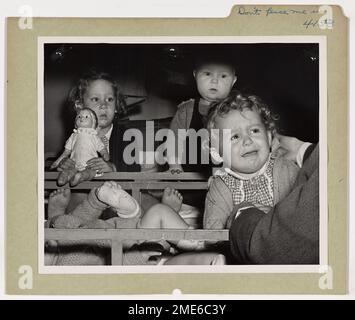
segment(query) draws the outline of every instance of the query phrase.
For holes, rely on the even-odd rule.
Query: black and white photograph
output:
[[[38,182],[39,228],[38,252],[40,270],[45,273],[136,272],[297,272],[318,271],[319,265],[327,264],[327,244],[326,93],[325,43],[321,37],[190,37],[186,38],[160,37],[150,39],[128,38],[39,38],[38,63],[39,134],[38,138],[39,174]]]

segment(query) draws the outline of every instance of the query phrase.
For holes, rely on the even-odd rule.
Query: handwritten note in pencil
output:
[[[265,16],[271,18],[277,16],[287,16],[300,15],[306,17],[301,24],[305,29],[313,28],[328,29],[332,29],[335,24],[333,17],[332,8],[329,6],[322,6],[316,9],[315,8],[309,9],[301,8],[303,9],[292,8],[288,9],[282,9],[271,7],[259,7],[255,6],[253,7],[237,6],[237,15],[246,16]]]

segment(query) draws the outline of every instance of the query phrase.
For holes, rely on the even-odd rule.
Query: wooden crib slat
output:
[[[161,239],[170,240],[190,239],[201,240],[209,240],[228,241],[229,237],[229,230],[180,230],[174,229],[57,229],[45,228],[44,236],[46,240],[111,240],[111,265],[123,265],[123,240],[144,240],[148,239],[152,241]]]
[[[127,240],[157,240],[161,239],[170,240],[190,239],[201,240],[211,240],[228,241],[229,237],[229,230],[215,230],[193,229],[181,230],[183,229],[83,229],[61,229],[45,228],[45,239],[48,240],[105,240],[116,240],[120,241]]]
[[[111,264],[114,265],[122,265],[123,263],[123,242],[119,240],[112,240],[111,245]]]
[[[192,180],[203,181],[207,179],[201,173],[190,172],[186,172],[178,174],[172,174],[169,172],[112,172],[110,173],[106,173],[99,177],[93,179],[94,181],[117,180]],[[58,172],[45,172],[45,180],[56,180],[59,174]]]
[[[141,194],[140,189],[136,187],[132,187],[132,196],[140,205],[141,203]]]
[[[44,235],[46,240],[111,240],[111,261],[112,265],[123,265],[123,242],[127,240],[150,240],[152,241],[161,239],[170,240],[178,240],[182,239],[193,240],[202,240],[225,241],[229,241],[229,230],[215,230],[189,229],[185,230],[171,229],[53,229],[45,228]],[[116,172],[112,173],[107,173],[90,181],[86,181],[71,189],[91,189],[100,185],[105,181],[111,180],[119,182],[123,189],[128,190],[132,190],[132,196],[140,203],[142,190],[162,190],[168,186],[174,188],[182,190],[199,190],[208,188],[208,184],[204,177],[198,173],[192,173],[172,174],[167,172],[161,173],[119,173]],[[45,172],[45,189],[49,190],[58,188],[56,181],[59,172]]]
[[[161,190],[169,186],[177,189],[184,190],[198,190],[207,189],[207,182],[181,181],[146,181],[142,182],[142,181],[137,182],[133,181],[131,182],[123,181],[119,182],[123,189],[127,190],[131,190],[135,188],[140,189]],[[100,185],[104,182],[102,181],[91,180],[91,181],[82,182],[79,186],[71,187],[71,189],[91,189]],[[45,189],[50,190],[57,189],[59,188],[56,181],[48,181],[46,180],[44,185]]]

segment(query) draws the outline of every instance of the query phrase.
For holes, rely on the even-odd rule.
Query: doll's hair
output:
[[[116,100],[115,108],[118,116],[123,116],[127,114],[126,108],[126,104],[124,98],[119,89],[117,81],[109,74],[105,72],[95,70],[91,69],[88,73],[83,74],[77,82],[75,86],[70,90],[68,100],[71,106],[78,112],[78,108],[76,106],[78,103],[83,104],[84,95],[91,82],[98,80],[104,80],[110,82],[112,86]]]
[[[273,114],[270,109],[268,105],[259,97],[255,95],[251,95],[243,94],[236,90],[230,93],[228,97],[223,100],[219,102],[212,103],[212,104],[207,117],[207,129],[214,129],[216,124],[216,118],[221,117],[225,117],[230,111],[235,110],[242,112],[247,109],[258,112],[264,125],[267,130],[271,132],[273,137],[276,132],[276,121],[278,120],[278,116]]]
[[[97,129],[98,125],[98,119],[96,113],[92,110],[88,108],[82,108],[77,111],[77,114],[75,120],[75,127],[77,130],[77,124],[76,124],[78,116],[84,111],[86,111],[90,113],[93,121],[93,129]]]

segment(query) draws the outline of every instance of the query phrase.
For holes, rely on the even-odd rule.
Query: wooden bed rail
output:
[[[116,181],[126,190],[132,190],[132,195],[140,204],[140,191],[145,190],[162,190],[168,186],[180,190],[200,190],[207,189],[208,185],[205,177],[198,173],[188,173],[172,174],[168,172],[160,172],[152,173],[136,172],[132,173],[128,172],[114,172],[110,173],[107,173],[90,181],[86,181],[81,183],[77,186],[70,188],[75,189],[91,189],[100,185],[105,181]],[[57,172],[45,172],[45,183],[44,188],[48,190],[59,189],[56,181],[59,173]]]
[[[228,241],[229,237],[229,230],[203,230],[197,229],[193,230],[163,229],[54,229],[46,228],[44,234],[45,236],[45,240],[111,240],[111,265],[122,265],[123,261],[123,245],[124,241],[131,240],[159,239],[172,240],[188,239],[189,240],[209,240]]]
[[[139,240],[154,239],[177,240],[183,239],[198,240],[228,241],[229,237],[228,230],[206,230],[196,229],[192,230],[162,229],[55,229],[45,228],[45,240],[107,240],[111,241],[111,259],[112,265],[122,265],[123,259],[123,243],[128,240]],[[173,174],[169,172],[157,172],[151,173],[139,172],[135,173],[125,172],[112,172],[82,183],[71,189],[91,189],[100,185],[105,181],[117,181],[126,190],[132,190],[132,195],[140,204],[140,195],[142,190],[161,190],[169,186],[177,189],[194,190],[201,190],[209,188],[205,177],[198,173],[187,173]],[[58,188],[56,181],[58,177],[59,172],[45,172],[45,190],[52,190]]]

